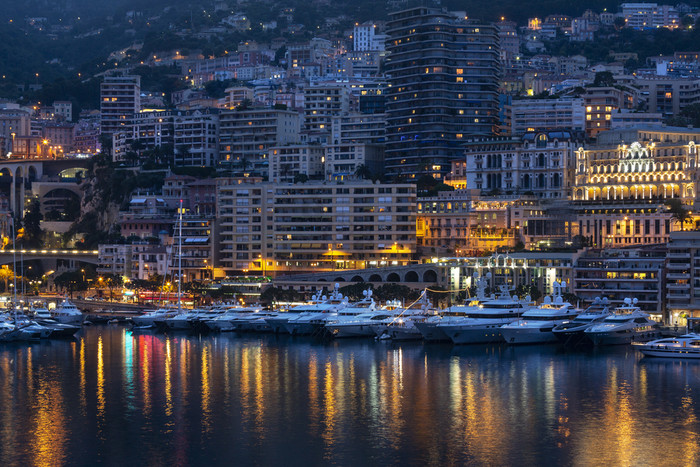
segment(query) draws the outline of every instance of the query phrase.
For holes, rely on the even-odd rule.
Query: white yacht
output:
[[[199,318],[208,311],[204,309],[192,309],[181,312],[163,321],[166,330],[179,331],[192,329],[191,322]],[[159,324],[159,321],[155,322]]]
[[[644,343],[632,343],[643,355],[651,357],[672,358],[700,359],[700,334],[691,333],[677,337],[659,339]]]
[[[505,325],[500,328],[501,334],[506,343],[513,344],[550,343],[558,341],[551,330],[557,325],[562,324],[575,318],[580,311],[569,303],[564,301],[561,295],[563,284],[558,281],[553,282],[553,295],[545,297],[544,304],[524,312],[521,318]]]
[[[285,326],[289,320],[297,317],[303,313],[317,311],[318,309],[317,305],[322,304],[327,297],[323,297],[319,291],[318,293],[313,295],[311,300],[307,303],[294,306],[285,311],[279,311],[273,316],[265,318],[266,323],[270,326],[270,330],[274,333],[284,333],[288,332]]]
[[[338,311],[336,316],[328,319],[324,327],[330,336],[339,338],[344,337],[362,337],[374,335],[370,327],[364,322],[382,314],[372,297],[372,289],[363,291],[363,299],[357,302],[352,303]]]
[[[520,300],[516,295],[510,296],[509,288],[505,285],[500,287],[499,296],[493,296],[489,299],[482,302],[477,300],[462,308],[465,316],[455,318],[447,322],[438,324],[437,329],[445,333],[454,344],[468,344],[501,342],[501,327],[516,320],[522,316],[524,312],[531,308],[530,297]]]
[[[591,305],[583,312],[571,321],[555,326],[552,331],[559,341],[566,345],[577,345],[587,340],[584,335],[585,330],[602,321],[611,314],[610,304],[607,297],[596,297]]]
[[[596,345],[628,344],[632,342],[643,342],[660,338],[661,336],[660,327],[659,323],[651,319],[647,313],[643,311],[636,305],[638,299],[625,298],[624,305],[616,308],[612,314],[599,323],[592,326],[584,331],[585,336],[589,339]]]
[[[490,279],[491,273],[487,274],[486,278],[480,277],[476,271],[474,277],[476,284],[476,297],[467,299],[464,304],[451,306],[443,310],[436,316],[429,317],[425,321],[414,323],[421,333],[425,341],[431,342],[452,341],[445,331],[445,327],[451,324],[457,324],[461,322],[466,318],[469,311],[472,311],[487,299],[485,292],[487,283],[486,279]]]
[[[229,305],[231,306],[224,306],[222,312],[213,318],[202,322],[212,331],[218,331],[223,332],[236,330],[238,328],[232,323],[243,319],[244,317],[260,311],[262,307],[250,307]]]
[[[141,315],[133,317],[131,319],[135,328],[152,328],[158,320],[164,321],[164,320],[174,316],[178,313],[178,309],[166,308],[161,308],[146,312]]]
[[[402,310],[392,318],[388,318],[376,324],[372,325],[372,329],[378,339],[407,340],[418,340],[422,339],[422,335],[416,324],[424,321],[429,318],[437,315],[437,311],[428,299],[425,290],[418,299],[406,308]]]
[[[53,310],[51,312],[52,317],[61,324],[82,325],[84,318],[83,314],[76,306],[66,299]]]
[[[307,311],[300,313],[296,316],[291,318],[285,323],[285,327],[290,334],[295,335],[309,335],[314,334],[323,328],[327,320],[335,317],[338,310],[345,308],[350,305],[348,299],[339,292],[339,284],[335,284],[334,290],[328,298],[323,297],[323,302],[310,306]]]

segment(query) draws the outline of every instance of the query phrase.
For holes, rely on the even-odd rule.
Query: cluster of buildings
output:
[[[245,275],[282,276],[380,268],[407,268],[432,258],[445,258],[459,271],[445,275],[445,286],[459,288],[470,276],[473,259],[492,251],[514,250],[537,275],[520,278],[548,288],[554,279],[564,279],[570,292],[586,301],[602,293],[618,301],[633,293],[648,310],[677,317],[684,313],[699,237],[682,229],[698,225],[692,212],[697,199],[699,129],[664,125],[689,105],[700,104],[699,52],[683,52],[656,58],[632,73],[622,63],[637,57],[617,53],[612,62],[591,64],[582,56],[558,57],[541,54],[541,41],[568,35],[571,40],[590,40],[598,29],[626,21],[626,28],[675,27],[691,10],[647,4],[623,4],[621,14],[587,12],[577,19],[555,14],[521,28],[505,20],[493,25],[469,18],[466,13],[419,7],[391,13],[387,22],[358,23],[339,40],[316,38],[303,43],[241,43],[236,51],[217,58],[154,55],[148,66],[177,65],[191,89],[174,92],[167,107],[161,94],[142,89],[140,77],[127,67],[103,74],[100,92],[100,111],[74,119],[68,102],[28,109],[9,103],[0,108],[0,156],[44,159],[72,152],[95,153],[109,137],[113,161],[126,168],[144,166],[157,149],[163,172],[169,167],[208,167],[216,169],[211,179],[169,174],[160,190],[135,194],[118,217],[122,243],[99,245],[99,272],[141,279],[172,273],[176,258],[182,262],[183,281],[205,281]],[[208,96],[202,86],[206,81],[234,79],[221,99]],[[246,28],[246,16],[228,17],[226,27]],[[690,223],[680,223],[671,205],[690,211]]]

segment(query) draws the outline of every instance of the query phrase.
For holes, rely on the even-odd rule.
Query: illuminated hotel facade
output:
[[[643,128],[611,131],[599,135],[596,145],[588,149],[580,148],[576,153],[576,170],[573,202],[579,224],[580,233],[589,239],[591,246],[610,247],[668,242],[670,231],[681,230],[671,217],[667,204],[671,199],[678,199],[692,212],[696,197],[696,184],[698,173],[698,156],[696,143],[700,138],[700,130],[666,127]]]

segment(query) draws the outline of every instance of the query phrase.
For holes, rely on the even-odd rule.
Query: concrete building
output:
[[[350,109],[350,92],[347,86],[342,84],[330,83],[319,83],[321,84],[310,85],[304,89],[304,129],[307,131],[325,131],[330,132],[333,117],[337,117],[348,113]]]
[[[101,130],[102,134],[107,134],[111,135],[122,130],[132,122],[133,115],[141,111],[140,93],[141,95],[140,76],[134,76],[116,73],[111,75],[105,75],[104,79],[100,87],[100,96]]]
[[[638,76],[634,84],[646,98],[649,111],[669,116],[677,115],[681,110],[687,106],[700,103],[700,79],[689,77],[684,78],[667,76],[645,76]]]
[[[221,226],[220,256],[222,267],[228,275],[253,271],[267,275],[275,275],[286,272],[327,271],[378,266],[382,264],[409,264],[415,252],[416,198],[415,184],[377,184],[367,181],[341,183],[311,182],[300,184],[261,183],[258,179],[230,179],[218,186],[219,212],[218,218]]]
[[[380,145],[372,145],[360,143],[348,143],[342,144],[327,145],[325,149],[325,178],[328,180],[355,178],[357,171],[363,166],[374,176],[380,177],[383,173],[384,165],[384,146]]]
[[[678,12],[675,7],[668,5],[659,5],[655,3],[622,3],[620,7],[622,14],[626,22],[626,27],[637,29],[649,29],[663,27],[674,29],[680,26],[680,20]]]
[[[620,109],[634,109],[636,102],[635,96],[631,92],[613,87],[589,87],[583,95],[584,103],[586,107],[586,136],[593,137],[604,131],[612,129],[612,114]]]
[[[663,292],[663,298],[666,304],[669,323],[682,326],[686,324],[685,317],[700,317],[700,232],[696,230],[684,232],[671,232],[666,259],[666,286]]]
[[[214,167],[219,161],[219,122],[218,109],[204,109],[187,112],[178,112],[173,119],[173,142],[175,150],[174,162],[176,166],[187,166]]]
[[[267,108],[249,108],[251,109],[222,111],[219,116],[220,124],[219,134],[220,138],[220,152],[221,166],[243,173],[250,173],[267,176],[268,171],[267,153],[270,147],[296,143],[300,141],[301,119],[299,113],[292,111]]]
[[[353,32],[353,51],[381,51],[385,50],[386,35],[377,33],[377,24],[368,21],[367,23],[355,24]]]
[[[658,244],[630,247],[616,247],[604,249],[591,249],[583,253],[574,264],[573,293],[582,300],[581,306],[586,306],[592,303],[596,297],[608,298],[612,306],[621,306],[626,298],[636,298],[641,309],[653,314],[655,319],[665,321],[664,278],[664,271],[667,253],[666,245]]]
[[[510,134],[519,136],[531,131],[544,130],[563,129],[576,132],[581,132],[585,131],[586,119],[585,107],[583,98],[561,98],[557,99],[515,99],[506,108],[507,125],[510,130]]]
[[[608,131],[599,135],[596,145],[576,151],[576,170],[573,203],[577,212],[580,233],[589,239],[591,245],[604,248],[668,242],[671,230],[680,230],[680,226],[673,222],[665,204],[672,199],[677,199],[686,205],[692,206],[696,201],[699,160],[696,142],[700,137],[700,130],[667,127],[643,128]]]
[[[345,115],[333,117],[331,125],[331,140],[333,144],[361,143],[368,144],[384,144],[386,131],[386,115],[382,113],[369,114],[359,113],[350,113]]]
[[[303,175],[313,180],[320,180],[324,178],[324,166],[325,148],[319,144],[295,144],[284,146],[276,146],[269,149],[269,171],[268,180],[274,182],[293,183],[299,175]]]
[[[463,14],[446,13],[436,9],[419,7],[392,13],[387,24],[387,49],[389,53],[385,67],[389,83],[387,90],[387,137],[386,168],[388,176],[418,177],[422,174],[432,174],[440,179],[449,173],[451,161],[462,157],[461,144],[467,137],[478,135],[492,135],[497,131],[499,102],[498,89],[501,70],[498,31],[496,27],[465,19]]]
[[[13,145],[18,137],[31,135],[31,125],[29,112],[18,108],[14,109],[0,109],[0,156],[4,156],[13,151]]]

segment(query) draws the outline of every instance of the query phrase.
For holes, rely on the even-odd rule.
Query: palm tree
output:
[[[679,199],[671,199],[666,203],[669,212],[671,213],[671,219],[680,224],[681,231],[684,231],[684,227],[686,223],[692,223],[693,219],[693,215],[682,203]]]
[[[368,166],[364,164],[359,164],[361,165],[358,165],[355,171],[355,176],[361,179],[365,179],[365,180],[373,178],[372,177],[372,173]]]

